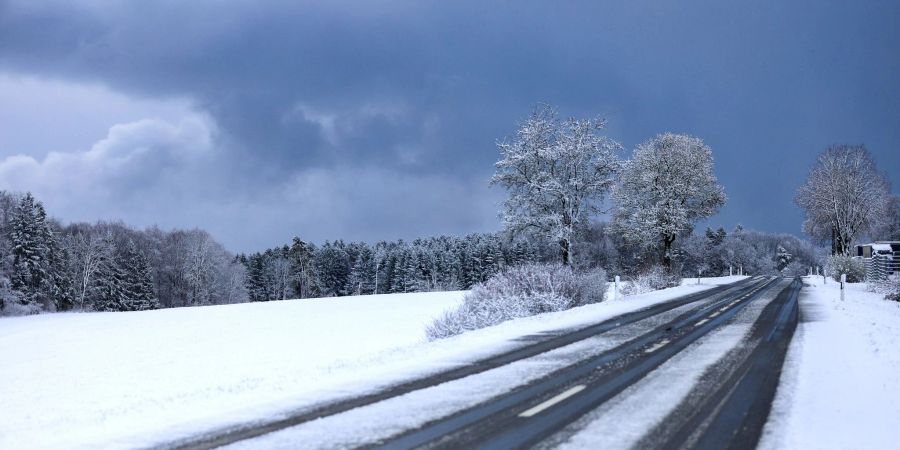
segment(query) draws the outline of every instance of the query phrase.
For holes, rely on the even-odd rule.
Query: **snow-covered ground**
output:
[[[806,285],[800,295],[801,322],[788,354],[786,365],[760,449],[877,449],[898,448],[900,440],[900,303],[883,300],[882,296],[865,291],[865,284],[847,284],[844,301],[840,300],[839,284],[830,279],[825,285],[821,277],[803,277]]]
[[[254,406],[278,402],[285,397],[331,385],[336,380],[350,381],[356,368],[367,366],[385,352],[425,341],[424,326],[441,312],[460,303],[465,292],[450,292],[407,295],[384,295],[172,309],[143,312],[73,314],[56,314],[0,319],[0,449],[132,447],[154,442],[153,434],[173,427],[188,430],[220,421],[248,419],[254,414]]]
[[[363,393],[399,380],[435,372],[451,366],[463,364],[521,344],[516,338],[544,331],[581,326],[741,278],[729,276],[647,294],[509,322],[440,341],[426,342],[423,327],[445,310],[459,304],[465,292],[366,296],[121,313],[60,314],[0,319],[0,400],[0,448],[126,448],[143,447],[230,424],[240,423],[332,399]]]

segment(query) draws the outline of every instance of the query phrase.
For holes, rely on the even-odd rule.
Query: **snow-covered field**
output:
[[[59,314],[0,319],[0,405],[0,449],[131,447],[146,445],[176,429],[188,430],[221,421],[249,419],[256,407],[341,381],[351,382],[354,370],[376,360],[385,352],[425,341],[424,324],[461,301],[464,291],[408,295],[386,295],[172,309],[142,312]]]
[[[821,277],[804,277],[805,286],[801,294],[801,322],[791,346],[773,409],[760,449],[877,449],[898,448],[900,439],[900,303],[882,300],[882,296],[865,291],[865,284],[847,284],[844,302],[840,300],[839,284],[830,279],[825,285]]]
[[[426,342],[423,328],[435,317],[460,302],[465,292],[368,296],[119,313],[60,314],[0,319],[0,400],[0,448],[126,448],[143,447],[225,425],[243,422],[327,400],[362,393],[401,379],[431,373],[453,365],[463,364],[517,345],[516,338],[538,332],[587,324],[736,279],[725,277],[633,297],[517,320],[440,341]]]

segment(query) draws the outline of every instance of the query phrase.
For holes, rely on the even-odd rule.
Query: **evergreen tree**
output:
[[[722,275],[728,272],[727,268],[728,264],[725,260],[725,255],[723,251],[722,245],[728,235],[722,227],[715,231],[707,227],[705,234],[706,236],[706,241],[704,249],[704,254],[702,255],[703,261],[708,267],[708,272],[710,276]]]
[[[119,258],[114,254],[107,254],[102,255],[95,278],[95,285],[93,289],[92,303],[95,310],[100,311],[120,311],[124,310],[123,294],[121,291],[122,281],[124,277],[123,272],[119,264]],[[108,233],[104,238],[104,245],[108,248],[115,248],[112,235]]]
[[[258,253],[252,255],[248,258],[246,263],[247,273],[245,282],[250,302],[268,301],[270,296],[267,288],[266,277],[266,269],[263,255]]]
[[[43,247],[46,251],[45,259],[45,276],[42,281],[41,289],[44,294],[53,304],[57,311],[63,311],[73,309],[75,296],[73,289],[72,277],[68,276],[67,270],[71,267],[71,263],[68,252],[61,246],[48,219],[43,205],[36,201],[34,206],[37,229]]]
[[[326,243],[320,251],[316,252],[315,259],[316,271],[322,295],[326,297],[346,295],[346,288],[350,273],[349,258],[344,248],[343,242],[339,241],[333,243]]]
[[[776,268],[776,270],[781,271],[785,269],[789,265],[793,259],[793,256],[785,249],[783,245],[778,245],[774,259]]]
[[[153,281],[148,259],[137,247],[133,241],[129,240],[122,252],[118,256],[118,265],[121,269],[118,280],[119,304],[120,310],[135,311],[159,308],[159,304],[153,288]]]
[[[355,262],[351,270],[349,281],[350,287],[350,292],[359,295],[370,294],[374,293],[376,264],[374,252],[367,246],[361,246]]]
[[[43,306],[49,306],[55,290],[55,284],[52,278],[51,265],[53,258],[51,251],[55,246],[52,233],[46,220],[46,215],[42,205],[34,199],[31,194],[27,193],[18,204],[12,218],[12,232],[10,237],[12,242],[13,270],[11,281],[11,287],[21,293],[20,300],[22,304],[34,307]]]

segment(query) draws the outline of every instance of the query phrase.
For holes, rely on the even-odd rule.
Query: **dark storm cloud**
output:
[[[229,187],[258,190],[258,173],[279,180],[310,169],[369,170],[452,178],[474,189],[483,189],[497,155],[493,143],[508,134],[537,101],[551,102],[567,115],[602,115],[609,118],[609,134],[629,147],[662,131],[690,133],[704,138],[716,153],[719,176],[732,202],[715,221],[730,226],[737,222],[767,230],[798,232],[800,218],[790,199],[816,152],[832,142],[865,142],[886,167],[900,167],[900,122],[898,5],[889,1],[837,6],[813,2],[571,2],[362,2],[281,3],[201,2],[62,3],[0,2],[0,70],[71,80],[98,82],[134,96],[189,98],[216,123],[220,148],[228,152]],[[411,223],[378,218],[378,225],[397,234],[429,233]],[[464,197],[445,214],[468,214]],[[395,201],[375,198],[365,208]],[[409,181],[408,189],[429,189]]]

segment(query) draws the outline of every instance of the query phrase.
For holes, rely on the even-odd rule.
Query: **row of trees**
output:
[[[167,232],[155,228],[136,230],[120,223],[72,224],[64,226],[48,217],[42,204],[30,194],[14,194],[0,191],[0,312],[7,314],[25,314],[43,311],[89,310],[100,311],[117,311],[140,310],[168,307],[228,303],[246,301],[247,296],[244,284],[243,265],[202,230],[178,230]]]
[[[729,232],[722,228],[715,230],[708,228],[702,233],[682,233],[671,251],[672,269],[673,274],[688,277],[695,276],[699,273],[705,276],[723,276],[741,270],[745,273],[764,275],[795,275],[804,273],[808,267],[819,265],[822,257],[821,249],[816,247],[810,242],[789,234],[771,233],[748,230],[739,225]],[[576,251],[580,256],[575,266],[579,269],[604,268],[608,273],[633,276],[646,272],[660,262],[658,250],[633,243],[619,233],[615,224],[604,222],[592,222],[576,239]]]
[[[466,289],[486,280],[504,268],[530,262],[559,261],[556,246],[533,240],[513,240],[506,234],[472,234],[464,237],[444,236],[408,241],[365,243],[328,242],[320,246],[295,238],[291,244],[252,254],[232,256],[202,230],[135,230],[120,223],[72,224],[64,226],[48,218],[41,204],[28,194],[20,196],[0,192],[0,248],[3,252],[0,286],[0,313],[13,314],[71,310],[122,311],[171,307],[366,294]],[[671,251],[673,271],[690,275],[699,271],[710,276],[727,274],[731,266],[752,273],[796,273],[815,263],[817,255],[812,245],[791,235],[777,235],[745,230],[738,226],[733,232],[707,230],[705,234],[683,233]],[[579,269],[604,268],[615,274],[636,275],[659,260],[657,252],[626,239],[612,223],[592,221],[577,229],[571,239],[573,252],[581,256],[572,263]]]
[[[714,174],[712,151],[700,138],[665,132],[637,146],[628,160],[619,160],[620,144],[599,134],[604,126],[603,120],[561,119],[552,107],[540,104],[528,119],[521,123],[513,139],[499,143],[500,157],[491,183],[506,188],[508,195],[502,214],[506,231],[515,236],[537,237],[559,245],[559,258],[564,265],[597,265],[617,271],[602,249],[609,248],[609,242],[594,242],[601,247],[576,246],[578,233],[596,237],[597,233],[617,241],[634,259],[623,264],[626,273],[635,267],[661,264],[671,273],[709,269],[721,274],[720,250],[702,260],[696,256],[713,241],[692,234],[695,223],[716,213],[727,199]],[[802,229],[820,243],[831,241],[833,254],[848,255],[857,239],[866,236],[877,239],[900,239],[900,198],[891,194],[889,182],[864,146],[831,146],[818,157],[804,185],[799,189],[795,201],[807,215]],[[774,268],[784,270],[793,263],[792,272],[798,272],[799,260],[816,265],[811,247],[790,236],[751,232],[734,234],[727,242],[735,254],[727,258],[758,273],[772,271],[770,264],[775,254],[781,255]],[[591,225],[592,218],[604,212],[612,213],[612,224]]]
[[[509,235],[499,234],[471,234],[463,237],[443,236],[409,241],[379,242],[373,245],[363,243],[327,242],[319,247],[295,238],[291,244],[237,257],[246,267],[246,284],[250,302],[351,295],[457,290],[467,289],[486,280],[506,267],[535,262],[559,262],[558,249],[553,244],[534,241],[509,239]],[[731,269],[756,274],[802,274],[808,267],[816,265],[821,255],[813,245],[792,235],[758,232],[737,227],[732,231],[706,229],[705,234],[683,233],[671,250],[673,273],[695,276],[699,272],[706,276],[728,275]],[[582,228],[578,228],[571,238],[572,252],[581,256],[571,264],[581,272],[600,267],[614,274],[629,276],[639,274],[658,262],[658,253],[653,249],[634,244],[618,232],[617,226],[606,222],[592,221]]]
[[[318,246],[294,238],[292,244],[248,255],[240,255],[239,260],[245,265],[247,274],[246,284],[250,301],[258,301],[350,295],[468,289],[476,283],[483,282],[505,267],[535,261],[541,258],[542,249],[526,241],[510,241],[497,234],[471,234],[464,237],[441,236],[411,241],[379,242],[373,245],[361,242],[351,243],[337,241]]]
[[[661,134],[637,146],[630,160],[621,161],[618,155],[621,145],[599,134],[605,122],[598,119],[560,119],[555,109],[541,104],[519,127],[513,140],[498,143],[500,155],[491,184],[503,186],[509,193],[502,212],[505,228],[510,234],[536,236],[558,244],[561,262],[565,265],[572,264],[573,239],[589,225],[590,219],[605,211],[603,202],[611,195],[615,230],[630,244],[655,253],[656,259],[672,272],[674,259],[673,251],[679,238],[690,233],[696,222],[717,212],[725,203],[726,197],[713,172],[712,150],[698,138],[670,133]]]

